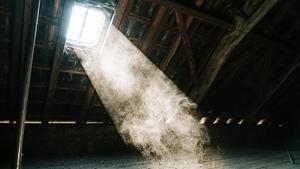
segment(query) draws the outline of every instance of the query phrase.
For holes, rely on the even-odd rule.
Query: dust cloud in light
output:
[[[202,155],[203,145],[209,142],[206,130],[192,115],[196,109],[197,105],[187,98],[183,92],[179,90],[175,84],[170,80],[137,48],[116,28],[112,26],[109,32],[104,46],[100,53],[99,46],[91,47],[73,47],[77,56],[81,59],[82,64],[94,87],[112,118],[121,136],[126,143],[134,145],[145,157],[166,158],[171,158],[179,155],[186,154],[197,158]]]

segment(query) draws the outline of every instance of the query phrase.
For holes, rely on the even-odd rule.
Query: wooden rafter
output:
[[[57,16],[59,6],[61,2],[61,0],[54,0],[54,4],[51,14],[53,18],[56,18]],[[49,28],[48,35],[49,33],[47,45],[48,47],[49,42],[53,40],[54,33],[55,29],[55,25],[51,25]]]
[[[120,2],[119,0],[116,10],[115,15],[113,21],[114,26],[116,26],[118,28],[120,25],[123,19],[124,14],[126,10],[127,5],[129,0],[121,0]]]
[[[214,52],[208,62],[200,77],[199,81],[192,91],[191,96],[198,104],[203,99],[216,77],[218,73],[226,61],[229,56],[231,52],[247,34],[261,19],[277,2],[279,0],[270,0],[264,2],[255,12],[250,18],[246,20],[238,19],[236,25],[236,27],[234,31],[224,36],[216,48]]]
[[[197,77],[200,71],[201,73],[208,60],[211,55],[216,47],[219,41],[223,36],[225,31],[224,30],[220,30],[222,31],[218,32],[215,38],[210,46],[208,47],[209,51],[208,53],[203,59],[199,65],[197,65],[196,74]],[[196,83],[192,81],[191,80],[188,84],[188,87],[187,88],[189,92],[193,86]],[[191,36],[195,36],[196,34],[193,32],[196,31],[195,28],[193,28],[194,30],[191,31]],[[201,24],[199,23],[199,21],[197,25]]]
[[[150,25],[151,21],[151,19],[137,15],[136,14],[128,13],[127,18],[130,20],[141,23],[146,25]],[[167,29],[173,31],[177,31],[177,28],[166,24],[163,24],[159,26],[163,29]]]
[[[217,26],[230,31],[232,30],[233,26],[229,23],[223,20],[219,19],[207,14],[195,9],[187,7],[183,5],[177,3],[173,1],[167,0],[147,0],[153,3],[155,3],[161,6],[165,6],[170,9],[174,10],[179,11],[188,16],[190,16],[194,17],[194,18]]]
[[[177,36],[174,43],[173,44],[168,53],[163,59],[163,60],[160,65],[160,69],[163,71],[165,71],[170,63],[178,48],[181,42],[182,38],[181,36]],[[186,22],[186,28],[188,29],[190,26],[193,20],[193,17],[188,17],[187,21]]]
[[[59,66],[61,62],[65,44],[66,40],[66,35],[69,22],[71,14],[72,5],[72,1],[66,0],[64,6],[64,10],[59,31],[59,38],[57,42],[53,59],[52,67],[50,76],[50,80],[48,88],[48,91],[45,104],[44,106],[43,121],[46,122],[48,118],[51,105],[52,105],[53,99],[57,84],[59,72]]]
[[[83,88],[82,85],[65,86],[62,85],[60,86],[56,86],[56,89],[59,90],[73,91],[84,92],[87,90],[84,86]],[[47,88],[48,86],[44,84],[32,84],[31,87],[36,88]]]
[[[42,55],[46,57],[47,55],[48,57],[49,50],[50,48],[48,47],[53,46],[50,42],[53,41],[55,31],[56,27],[56,25],[50,22],[49,21],[46,25],[46,30],[48,30],[48,33],[44,33],[43,43],[42,41],[41,45],[42,51]],[[53,7],[51,13],[51,17],[53,18],[57,18],[58,10],[59,7],[61,3],[61,0],[54,0]],[[37,43],[36,46],[37,48]],[[34,68],[33,66],[32,68]]]
[[[191,46],[190,38],[189,37],[186,27],[183,17],[183,16],[180,12],[176,11],[175,10],[177,25],[178,23],[179,33],[180,35],[184,46],[187,57],[187,59],[189,67],[192,80],[192,81],[196,82],[196,69],[195,62]]]
[[[59,71],[63,73],[68,73],[82,75],[86,75],[86,74],[82,68],[77,68],[77,69],[65,67],[60,67],[60,70]],[[50,68],[45,66],[37,65],[33,65],[33,69],[35,69],[41,71],[50,71]]]
[[[153,40],[155,35],[159,32],[159,27],[161,24],[164,16],[167,10],[168,9],[162,6],[161,6],[158,11],[150,27],[148,32],[146,34],[143,42],[141,46],[141,50],[146,54],[147,54],[149,47]]]
[[[142,23],[147,25],[150,24],[151,20],[147,18],[137,15],[130,13],[128,13],[127,18],[130,20]]]
[[[181,36],[177,36],[174,43],[167,54],[163,59],[163,60],[160,65],[160,69],[163,71],[166,71],[167,68],[176,52],[181,42],[182,38]],[[186,19],[185,27],[183,27],[187,30],[188,30],[190,26],[194,19],[194,17],[192,16],[188,16],[187,21]],[[203,4],[203,1],[202,0],[198,0],[195,5],[199,7]]]

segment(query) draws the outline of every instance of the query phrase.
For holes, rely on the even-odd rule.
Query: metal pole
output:
[[[17,130],[17,137],[16,152],[12,169],[21,169],[22,161],[22,152],[24,136],[25,124],[27,109],[28,98],[29,92],[30,82],[31,76],[32,64],[34,52],[34,47],[36,38],[36,34],[38,21],[40,6],[40,0],[36,0],[31,3],[33,3],[32,16],[32,29],[30,33],[30,36],[27,42],[28,42],[26,46],[27,49],[26,54],[26,59],[25,68],[22,86],[22,92],[21,109],[20,110],[18,123]]]

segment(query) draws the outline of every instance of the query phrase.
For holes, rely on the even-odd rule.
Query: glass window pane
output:
[[[81,42],[90,43],[95,43],[97,40],[99,33],[100,32],[103,25],[104,21],[105,18],[103,13],[102,12],[90,9],[89,8],[88,12],[83,29],[83,31],[80,40]]]
[[[80,34],[83,26],[84,20],[87,10],[87,8],[81,6],[75,5],[73,8],[72,13],[68,30],[67,37],[68,40],[76,41],[79,40]]]

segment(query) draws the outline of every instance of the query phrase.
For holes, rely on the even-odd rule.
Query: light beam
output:
[[[105,44],[101,53],[99,51],[99,45],[94,47],[83,47],[74,49],[79,58],[82,60],[82,64],[94,87],[112,118],[120,134],[126,143],[133,144],[147,157],[171,157],[180,154],[186,154],[197,156],[202,150],[203,145],[209,141],[205,127],[197,122],[197,121],[192,115],[195,110],[197,105],[187,98],[183,92],[179,90],[175,84],[170,80],[137,48],[116,28],[112,26],[108,34]]]

